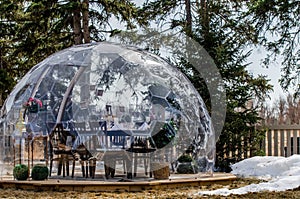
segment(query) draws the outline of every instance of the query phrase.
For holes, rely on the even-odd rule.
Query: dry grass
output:
[[[243,195],[231,195],[226,197],[224,196],[200,196],[196,194],[201,190],[212,190],[224,187],[225,186],[219,185],[211,185],[213,186],[189,187],[184,187],[174,190],[175,189],[155,190],[149,190],[141,192],[122,193],[100,192],[87,192],[83,193],[75,192],[40,192],[17,190],[0,190],[0,198],[7,198],[11,199],[15,198],[50,199],[54,198],[57,199],[62,199],[60,198],[69,199],[73,198],[80,199],[85,199],[108,198],[138,198],[142,199],[146,198],[150,199],[151,198],[169,199],[174,198],[198,198],[221,199],[229,198],[238,199],[253,199],[270,198],[274,199],[283,198],[300,198],[300,189],[282,192],[269,192],[251,193]],[[236,188],[248,185],[254,183],[259,183],[259,180],[251,179],[237,179],[231,184],[225,187],[231,188]]]

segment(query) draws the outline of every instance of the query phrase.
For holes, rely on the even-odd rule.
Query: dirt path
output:
[[[285,198],[300,198],[300,190],[287,191],[283,192],[271,192],[251,193],[243,195],[232,195],[227,197],[221,196],[201,196],[197,194],[200,190],[211,190],[221,188],[224,186],[220,185],[215,185],[213,186],[202,186],[198,188],[194,188],[184,187],[180,189],[150,190],[145,191],[141,192],[121,193],[101,192],[87,192],[83,193],[75,192],[39,192],[19,190],[13,190],[9,189],[3,190],[0,189],[0,198],[18,199],[22,198],[31,199],[53,199],[51,198],[60,199],[62,198],[67,199],[81,199],[116,198],[135,198],[142,199],[159,198],[163,199],[180,198],[198,198],[221,199],[227,198],[246,199],[253,199],[270,198],[274,199]],[[238,179],[230,185],[225,187],[232,188],[236,188],[248,185],[248,184],[257,183],[260,181],[253,179]]]

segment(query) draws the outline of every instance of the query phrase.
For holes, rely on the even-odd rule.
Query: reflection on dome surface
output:
[[[201,98],[193,86],[181,72],[158,56],[149,53],[135,48],[107,42],[102,42],[75,46],[61,51],[49,57],[31,69],[16,86],[6,101],[1,111],[1,124],[2,146],[6,146],[1,155],[2,163],[23,162],[27,159],[26,154],[22,152],[16,156],[14,148],[18,145],[27,145],[22,142],[23,138],[43,136],[49,136],[50,146],[55,147],[56,143],[53,132],[57,131],[58,125],[61,130],[70,133],[65,138],[66,145],[76,155],[78,148],[83,148],[88,152],[89,160],[93,158],[98,161],[113,150],[121,151],[116,157],[124,153],[129,157],[135,152],[132,148],[154,149],[143,151],[150,154],[154,161],[175,162],[179,156],[189,151],[198,163],[196,169],[200,171],[208,171],[213,163],[215,150],[214,133],[209,115]]]

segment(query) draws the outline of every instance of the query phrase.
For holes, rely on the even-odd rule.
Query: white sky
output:
[[[281,78],[281,63],[280,65],[281,60],[280,59],[273,63],[272,62],[268,68],[267,68],[263,66],[262,61],[266,56],[266,54],[264,50],[260,48],[257,49],[253,49],[253,53],[252,54],[249,58],[249,62],[253,62],[252,63],[248,68],[249,72],[253,74],[256,78],[259,75],[266,75],[268,80],[269,78],[270,80],[270,84],[274,85],[273,86],[273,92],[270,93],[271,100],[267,100],[270,104],[271,105],[277,100],[278,100],[280,96],[285,96],[286,94],[281,87],[279,83],[279,79]]]
[[[246,159],[231,166],[233,170],[231,173],[241,177],[254,177],[265,180],[267,181],[257,184],[253,184],[245,186],[240,188],[234,189],[229,190],[228,188],[224,188],[210,191],[201,191],[196,194],[203,195],[220,195],[227,196],[231,194],[245,194],[250,192],[273,191],[283,191],[296,188],[300,186],[300,155],[294,155],[287,158],[283,157],[265,156],[258,156]]]

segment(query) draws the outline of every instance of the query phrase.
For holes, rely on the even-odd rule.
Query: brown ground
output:
[[[257,199],[268,198],[272,199],[285,198],[300,198],[300,188],[292,191],[278,192],[269,192],[251,193],[243,195],[219,196],[200,196],[195,194],[201,190],[211,190],[221,188],[224,186],[220,185],[215,185],[213,186],[204,186],[196,188],[184,187],[180,189],[151,190],[140,192],[122,193],[100,192],[87,192],[83,193],[75,192],[40,192],[17,190],[8,190],[10,189],[2,190],[0,188],[0,198],[11,198],[9,199],[17,198],[21,198],[44,199],[48,199],[53,198],[58,199],[65,198],[63,199],[75,198],[80,199],[113,198],[138,198],[142,199],[147,198],[162,198],[166,199],[177,198],[198,198],[221,199],[229,198],[240,199]],[[260,181],[252,179],[238,179],[228,186],[230,188],[235,188],[244,186],[253,183],[257,183]]]

